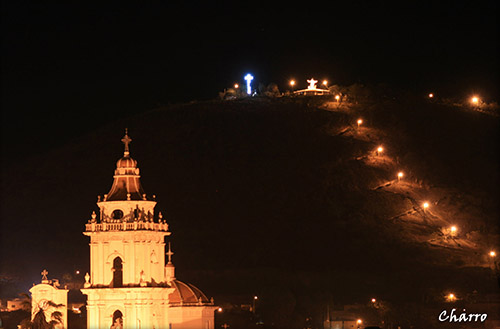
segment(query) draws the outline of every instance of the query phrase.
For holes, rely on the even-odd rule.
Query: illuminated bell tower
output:
[[[175,280],[171,258],[172,253],[169,247],[169,263],[165,265],[165,237],[170,235],[167,224],[160,213],[156,217],[154,210],[156,204],[155,197],[147,197],[141,185],[137,161],[130,157],[129,145],[131,140],[126,131],[122,141],[125,146],[123,157],[117,161],[113,184],[108,194],[98,198],[99,216],[94,212],[86,225],[84,235],[90,236],[90,272],[86,276],[83,292],[87,297],[87,328],[214,328],[213,301],[209,301],[203,293],[193,286],[190,290],[191,294],[181,291],[186,286],[192,286]],[[179,300],[178,295],[184,296]]]

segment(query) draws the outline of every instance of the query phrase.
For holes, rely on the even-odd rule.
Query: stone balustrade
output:
[[[90,222],[85,224],[87,232],[93,232],[116,231],[123,231],[142,230],[161,231],[168,232],[168,225],[165,221],[157,223],[148,221],[135,221],[133,222],[103,222],[99,223],[95,222]]]

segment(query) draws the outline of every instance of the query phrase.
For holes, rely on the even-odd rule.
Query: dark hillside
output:
[[[339,107],[311,99],[257,99],[198,102],[161,108],[116,122],[44,155],[30,158],[23,163],[3,170],[2,221],[2,271],[17,277],[28,287],[43,267],[50,267],[55,274],[70,272],[75,268],[88,268],[88,242],[81,232],[92,211],[98,209],[94,202],[110,189],[115,162],[122,154],[121,137],[126,126],[132,139],[131,156],[137,160],[146,192],[157,196],[158,207],[170,225],[175,264],[179,279],[194,283],[221,302],[256,293],[282,296],[293,314],[315,314],[329,302],[355,302],[376,295],[394,302],[438,299],[448,288],[464,294],[477,290],[482,293],[497,292],[499,287],[491,271],[487,251],[498,248],[499,172],[498,117],[418,99],[369,101]],[[40,236],[51,241],[47,250],[36,249]],[[459,227],[458,235],[452,237],[447,230],[451,224]],[[399,183],[395,175],[404,170],[404,177]],[[374,154],[379,145],[385,146],[381,155]],[[364,124],[357,129],[356,120],[363,117]],[[431,203],[428,210],[421,208],[424,201]]]

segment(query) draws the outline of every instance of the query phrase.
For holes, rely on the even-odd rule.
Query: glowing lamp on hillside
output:
[[[357,122],[358,129],[360,126],[363,122],[363,120],[362,119],[358,119]]]
[[[494,257],[496,257],[496,252],[492,250],[492,251],[489,252],[489,256],[493,258]]]
[[[335,98],[337,101],[338,103],[340,99],[340,95],[336,95]]]
[[[456,236],[457,232],[458,232],[458,228],[455,226],[451,226],[450,229],[450,235],[452,236]]]
[[[446,297],[447,301],[451,302],[456,301],[457,297],[452,293],[448,294]]]
[[[402,172],[398,172],[397,176],[398,180],[398,181],[402,179],[404,175],[404,173]]]
[[[380,155],[384,150],[385,149],[381,146],[379,146],[376,150],[376,155]]]
[[[475,105],[477,105],[479,102],[479,98],[477,96],[473,96],[471,99],[471,103]]]
[[[429,204],[428,202],[424,202],[422,205],[423,209],[426,210],[428,209],[430,205]]]
[[[323,80],[322,84],[326,87],[328,85],[328,81],[327,80]]]
[[[361,319],[357,319],[357,321],[356,321],[358,325],[361,325],[363,321]]]
[[[371,300],[372,303],[375,303],[376,301],[375,297],[374,299],[373,297]]]
[[[428,96],[429,98],[433,98],[434,96],[434,94],[433,93],[429,93]]]
[[[258,296],[254,296],[253,299],[253,305],[252,310],[255,315],[256,307],[256,301],[258,300]]]
[[[290,80],[290,82],[289,82],[292,87],[294,87],[296,82],[294,81],[296,80]]]

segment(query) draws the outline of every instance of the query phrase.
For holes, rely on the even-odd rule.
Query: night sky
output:
[[[409,90],[415,94],[432,92],[459,100],[477,92],[486,101],[498,101],[498,4],[494,1],[414,2],[403,1],[399,4],[381,1],[341,1],[272,4],[252,1],[210,2],[173,1],[131,5],[112,0],[98,5],[87,3],[40,3],[28,1],[2,1],[2,174],[43,154],[74,143],[85,149],[78,139],[111,123],[164,105],[215,99],[219,92],[239,81],[250,71],[255,77],[254,85],[274,83],[283,91],[293,77],[304,87],[308,78],[324,79],[339,85],[384,83],[396,88]],[[106,146],[99,150],[100,159],[107,158],[105,166],[92,165],[93,179],[99,185],[81,193],[86,197],[78,201],[78,209],[92,209],[95,195],[106,193],[110,185],[113,166],[121,151],[120,137],[113,132],[107,132]],[[142,136],[133,134],[132,154],[139,161],[153,166],[153,160],[140,153]],[[73,226],[83,228],[86,212],[68,215],[72,221],[81,221]],[[64,177],[70,177],[71,163],[64,163]],[[38,277],[37,269],[30,269],[29,278]],[[9,193],[2,183],[2,195]],[[86,237],[81,238],[86,251]],[[2,201],[2,208],[11,206]],[[172,160],[165,155],[165,163]],[[94,139],[89,145],[98,145]]]
[[[303,82],[312,76],[338,84],[365,83],[386,83],[425,92],[431,89],[448,96],[476,92],[489,99],[494,98],[498,84],[497,6],[494,1],[456,1],[451,3],[417,2],[378,2],[368,1],[330,2],[299,5],[290,3],[244,2],[171,2],[129,5],[112,1],[95,5],[83,2],[79,4],[39,3],[28,1],[2,1],[2,145],[7,161],[26,152],[24,145],[29,144],[32,152],[44,149],[116,118],[150,109],[162,104],[215,98],[217,93],[239,81],[247,71],[255,75],[254,85],[276,83],[283,89],[291,77]]]

